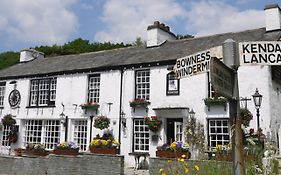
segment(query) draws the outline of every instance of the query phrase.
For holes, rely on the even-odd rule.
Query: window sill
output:
[[[28,106],[25,108],[55,108],[57,106],[53,105],[50,105],[46,106]]]

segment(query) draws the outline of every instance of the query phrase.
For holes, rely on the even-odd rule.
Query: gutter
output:
[[[122,125],[121,127],[122,113],[122,109],[123,103],[122,105],[123,90],[123,79],[124,69],[120,69],[120,95],[119,110],[119,126],[118,137],[118,141],[120,144],[121,146],[121,129]],[[120,153],[120,149],[121,149],[119,146],[119,155]]]

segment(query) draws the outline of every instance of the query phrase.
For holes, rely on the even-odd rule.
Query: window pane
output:
[[[87,120],[76,120],[74,123],[74,138],[73,138],[75,143],[79,146],[80,150],[85,151],[87,150]]]
[[[228,127],[229,120],[227,119],[210,119],[209,121],[208,119],[209,131],[209,142],[211,147],[215,147],[218,145],[223,145],[228,144],[230,140],[229,139],[229,132]]]
[[[88,88],[88,102],[93,103],[93,102],[98,103],[99,103],[100,89],[100,75],[93,75],[95,76],[91,76],[89,77]]]

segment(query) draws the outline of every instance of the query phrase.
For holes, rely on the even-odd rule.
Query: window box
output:
[[[82,109],[87,110],[97,110],[98,109],[100,105],[96,103],[88,103],[86,104],[82,104],[81,107]]]
[[[91,153],[100,154],[107,154],[114,155],[118,154],[118,149],[114,148],[104,148],[90,147],[90,151]]]
[[[24,153],[29,156],[34,156],[43,157],[49,155],[49,152],[45,150],[27,150],[29,149],[25,150],[25,152]]]
[[[137,98],[137,99],[132,100],[134,101],[130,101],[130,107],[135,108],[139,108],[144,107],[142,108],[147,108],[148,105],[150,105],[150,102],[144,99]]]
[[[73,156],[77,156],[79,153],[79,149],[56,149],[52,151],[53,154],[58,155],[64,155]]]
[[[219,105],[224,106],[224,107],[226,111],[226,107],[227,99],[223,97],[219,97],[215,98],[209,97],[210,98],[205,98],[204,101],[205,105],[208,107],[208,111],[210,110],[210,106],[215,105]]]
[[[188,159],[191,157],[191,153],[188,151],[189,152],[175,151],[171,151],[157,150],[156,153],[156,157],[171,158],[179,158],[183,156],[181,155],[185,155],[187,160]]]

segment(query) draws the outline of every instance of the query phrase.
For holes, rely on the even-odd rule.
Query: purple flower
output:
[[[176,148],[182,148],[182,142],[177,142],[176,144]]]

